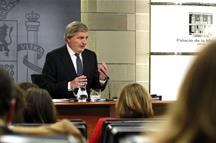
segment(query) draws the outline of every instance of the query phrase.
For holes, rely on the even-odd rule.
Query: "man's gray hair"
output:
[[[88,27],[84,24],[82,22],[76,21],[74,21],[70,23],[66,26],[64,36],[65,41],[67,42],[67,40],[69,37],[73,37],[77,32],[88,32]]]

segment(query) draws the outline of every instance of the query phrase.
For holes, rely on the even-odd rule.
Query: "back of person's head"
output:
[[[25,113],[25,122],[28,123],[52,123],[56,122],[56,109],[53,102],[51,97],[48,92],[44,89],[36,88],[29,88],[27,91],[26,99],[28,108],[27,106]]]
[[[35,88],[39,88],[39,86],[31,82],[21,82],[20,84],[19,82],[19,87],[26,91],[28,89],[34,87]]]
[[[10,107],[12,99],[14,99],[15,93],[15,88],[13,79],[12,79],[7,71],[1,67],[0,68],[0,118],[6,117],[4,116],[10,111]]]
[[[15,114],[12,120],[13,123],[23,123],[24,121],[24,111],[26,107],[26,93],[22,88],[21,89],[19,85],[15,85],[15,98],[16,102],[15,109]]]
[[[167,131],[162,131],[168,134],[160,138],[159,142],[177,142],[194,143],[198,141],[201,142],[206,142],[210,143],[212,142],[216,142],[216,103],[215,105],[216,97],[216,52],[216,41],[213,41],[205,46],[204,48],[198,55],[191,66],[185,77],[179,92],[178,98],[176,102],[170,109],[170,121],[168,124]]]
[[[66,26],[64,36],[65,41],[67,42],[67,39],[74,36],[77,32],[88,32],[88,27],[83,23],[79,21],[74,21],[70,23]]]
[[[140,118],[149,117],[153,116],[153,112],[151,98],[149,94],[145,88],[141,85],[137,83],[131,83],[133,84],[129,84],[124,87],[121,92],[116,107],[117,114],[122,118]]]

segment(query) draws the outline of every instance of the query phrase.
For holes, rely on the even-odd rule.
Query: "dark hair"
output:
[[[27,123],[52,123],[56,122],[56,109],[53,102],[51,97],[47,90],[38,88],[29,88],[27,91],[26,102],[27,100],[27,107],[24,116],[26,124]]]
[[[23,123],[24,121],[24,111],[26,107],[26,93],[23,89],[18,86],[20,85],[16,85],[15,88],[16,91],[15,96],[16,103],[15,108],[15,114],[12,120],[13,123]]]
[[[10,101],[14,98],[15,92],[15,88],[13,80],[10,76],[8,72],[6,70],[1,67],[0,68],[0,117],[2,117],[6,115],[9,111],[10,107]]]
[[[26,91],[28,89],[34,87],[35,88],[39,88],[39,86],[33,83],[29,82],[21,82],[20,84],[19,82],[19,87]]]

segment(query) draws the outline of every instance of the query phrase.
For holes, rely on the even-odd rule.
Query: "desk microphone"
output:
[[[108,90],[108,98],[111,99],[111,96],[110,85],[109,81],[107,81],[108,83],[107,82]],[[108,77],[108,79],[109,79],[109,78]]]
[[[106,76],[105,79],[107,81],[108,91],[108,98],[111,99],[111,94],[109,80],[110,78],[109,77],[105,72],[101,70],[102,73]]]
[[[105,80],[109,80],[109,76],[102,70],[100,70],[105,76]]]

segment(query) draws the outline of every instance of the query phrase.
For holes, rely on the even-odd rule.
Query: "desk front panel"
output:
[[[55,103],[58,113],[58,118],[61,119],[65,118],[70,119],[81,119],[85,121],[87,125],[87,129],[88,135],[89,136],[93,130],[97,122],[100,117],[115,117],[115,102],[89,102],[85,103],[79,102],[61,102],[63,103],[58,102],[60,103]]]
[[[84,120],[87,124],[88,136],[91,134],[97,122],[100,117],[116,117],[115,108],[115,103],[117,103],[113,101],[109,102],[70,102],[66,101],[68,102],[56,102],[55,105],[57,107],[58,117],[60,119],[66,118],[69,119],[80,119]],[[153,101],[153,108],[156,116],[164,115],[165,111],[166,113],[167,106],[173,102],[174,101]]]

